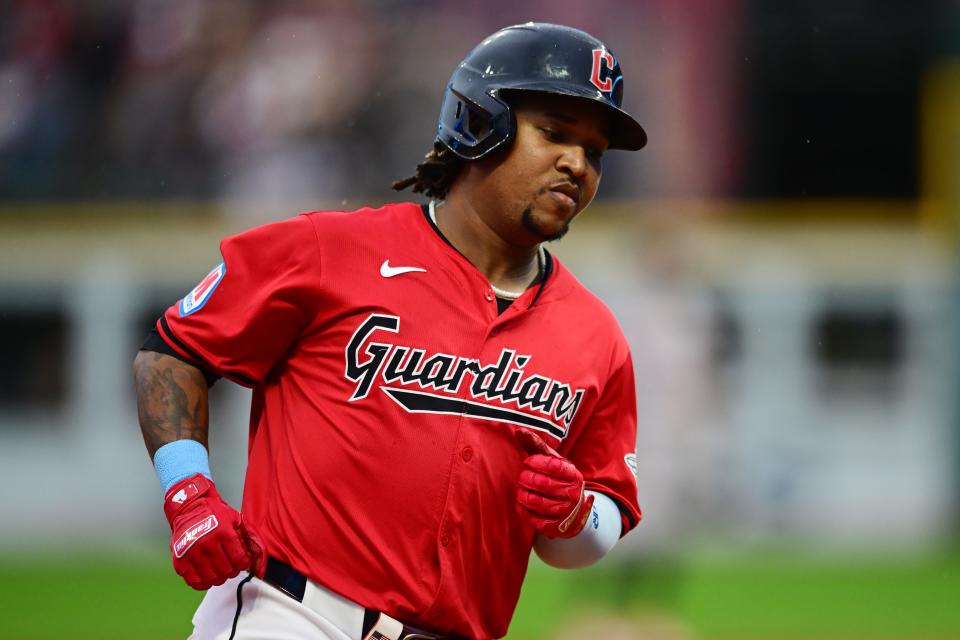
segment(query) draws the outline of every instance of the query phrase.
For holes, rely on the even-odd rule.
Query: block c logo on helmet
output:
[[[602,48],[596,48],[592,50],[593,62],[590,82],[604,93],[608,93],[612,91],[613,87],[613,81],[610,75],[614,68],[615,62],[611,53]]]

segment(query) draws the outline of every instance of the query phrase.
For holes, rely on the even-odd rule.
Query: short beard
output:
[[[569,222],[564,223],[561,229],[554,233],[550,234],[545,233],[538,225],[534,219],[532,213],[532,206],[529,206],[523,210],[521,219],[523,226],[531,233],[541,239],[541,241],[550,242],[557,241],[566,235],[569,230]]]

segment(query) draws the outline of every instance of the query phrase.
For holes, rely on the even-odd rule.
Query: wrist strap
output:
[[[156,473],[165,494],[175,484],[181,480],[199,473],[212,480],[209,464],[208,453],[205,446],[194,440],[185,439],[174,441],[162,446],[156,451],[153,461]]]

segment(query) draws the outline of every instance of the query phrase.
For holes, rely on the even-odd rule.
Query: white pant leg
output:
[[[255,577],[243,583],[241,591],[241,609],[237,617],[238,587],[248,575],[242,574],[208,591],[193,617],[194,631],[188,640],[228,640],[231,636],[235,618],[237,622],[233,640],[360,640],[364,612],[363,608],[328,591],[320,598],[308,588],[305,601],[314,608],[308,607]]]

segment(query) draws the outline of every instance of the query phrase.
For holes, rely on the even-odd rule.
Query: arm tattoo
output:
[[[158,448],[170,442],[180,439],[193,439],[206,446],[209,420],[208,405],[208,388],[202,372],[196,368],[171,356],[149,351],[140,351],[134,363],[134,379],[137,397],[139,420],[144,441],[151,459]]]

